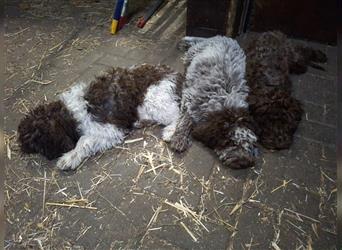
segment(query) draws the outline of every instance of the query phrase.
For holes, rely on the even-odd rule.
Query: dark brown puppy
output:
[[[295,45],[281,32],[274,31],[258,34],[252,33],[244,35],[238,39],[246,54],[247,65],[246,66],[246,76],[250,90],[248,98],[249,109],[255,123],[256,133],[259,141],[265,148],[272,149],[282,149],[289,148],[292,142],[294,134],[300,121],[303,112],[300,102],[291,96],[291,85],[290,74],[301,74],[306,72],[309,66],[322,69],[317,63],[326,62],[327,58],[323,52],[300,45]]]

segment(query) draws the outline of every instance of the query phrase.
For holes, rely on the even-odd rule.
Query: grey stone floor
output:
[[[185,1],[172,1],[141,31],[131,24],[115,36],[109,36],[107,18],[111,12],[112,1],[61,1],[61,6],[48,5],[48,11],[39,12],[38,1],[32,1],[31,5],[18,7],[15,1],[8,9],[9,14],[6,20],[7,80],[5,84],[5,129],[8,156],[5,172],[6,248],[11,249],[247,249],[336,249],[336,157],[335,144],[336,122],[336,48],[314,43],[309,44],[321,49],[327,53],[329,60],[325,66],[326,71],[309,70],[306,74],[293,77],[294,92],[304,105],[305,113],[291,149],[275,152],[264,150],[255,168],[244,170],[232,170],[222,167],[211,152],[198,143],[194,143],[188,152],[181,155],[173,154],[160,139],[160,127],[134,131],[125,144],[89,159],[75,173],[64,173],[57,170],[54,163],[37,156],[23,156],[18,150],[15,133],[18,122],[28,110],[38,104],[56,99],[56,95],[77,81],[89,81],[110,66],[128,66],[141,63],[165,63],[182,72],[181,55],[175,46],[184,33]],[[78,21],[85,16],[87,20],[81,26]]]

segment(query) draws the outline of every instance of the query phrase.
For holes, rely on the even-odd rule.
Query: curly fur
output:
[[[171,147],[175,150],[180,152],[186,150],[190,145],[190,134],[214,150],[218,155],[220,160],[226,165],[233,168],[243,168],[253,165],[254,159],[254,146],[256,138],[252,130],[247,127],[244,121],[249,119],[247,98],[249,90],[245,78],[245,54],[236,41],[225,37],[218,36],[208,39],[200,39],[184,38],[191,48],[186,52],[184,60],[186,65],[188,65],[186,72],[186,79],[182,93],[181,114],[177,127],[171,142]]]
[[[293,136],[300,122],[303,111],[300,102],[291,96],[289,92],[275,89],[274,90],[262,91],[254,91],[248,98],[250,112],[254,119],[256,129],[254,130],[258,137],[260,144],[269,149],[288,149],[292,143]]]
[[[238,38],[246,53],[247,63],[246,77],[250,90],[248,100],[250,112],[254,119],[257,130],[255,130],[260,142],[265,148],[272,149],[284,149],[289,148],[292,143],[293,137],[301,118],[303,112],[300,102],[291,96],[291,86],[290,73],[299,74],[307,72],[307,66],[312,66],[316,68],[322,68],[315,63],[317,62],[326,62],[326,57],[323,52],[299,45],[294,45],[283,33],[276,31],[258,34],[248,33]]]
[[[193,138],[199,141],[216,152],[223,164],[232,168],[251,167],[254,163],[254,157],[257,152],[255,146],[257,139],[253,132],[252,122],[247,110],[243,108],[237,109],[225,109],[221,111],[217,111],[210,113],[206,119],[199,122],[194,128],[192,132]]]
[[[46,105],[40,105],[32,111],[21,121],[18,130],[19,137],[18,138],[21,146],[21,150],[25,153],[39,153],[45,156],[50,160],[59,157],[64,153],[74,148],[79,138],[79,134],[77,130],[77,121],[72,116],[72,115],[61,101],[57,101]]]
[[[237,128],[242,127],[252,129],[252,124],[247,110],[242,108],[234,110],[230,109],[225,109],[221,111],[217,111],[210,113],[206,119],[204,119],[197,123],[192,132],[192,136],[197,140],[202,142],[210,148],[214,149],[216,148],[221,149],[225,147],[229,144],[236,143],[231,141],[231,137],[235,135],[233,131]]]
[[[180,98],[178,94],[182,79],[181,75],[164,66],[143,65],[135,66],[128,69],[114,68],[103,75],[98,77],[89,84],[79,83],[60,95],[59,101],[37,107],[20,122],[18,130],[21,148],[24,153],[39,153],[50,159],[58,158],[57,165],[61,170],[76,169],[84,159],[88,157],[122,143],[128,132],[136,125],[148,121],[166,126],[163,131],[163,139],[168,141],[174,132],[179,113],[179,104]]]
[[[248,84],[252,90],[256,88],[267,88],[278,87],[284,90],[291,91],[291,82],[289,77],[290,73],[299,74],[307,72],[307,66],[312,66],[320,68],[315,62],[326,62],[327,59],[324,53],[320,51],[300,45],[294,45],[286,36],[286,35],[278,31],[272,31],[270,32],[265,32],[260,34],[256,33],[247,33],[238,38],[239,43],[244,50],[247,58],[246,75]]]
[[[137,107],[143,103],[144,99],[144,94],[150,85],[157,83],[167,74],[173,72],[167,66],[155,67],[151,65],[144,65],[139,67],[135,67],[130,69],[116,68],[111,69],[105,74],[96,78],[90,85],[89,89],[84,98],[88,103],[88,111],[99,121],[114,124],[122,128],[131,129],[134,123],[138,118]]]

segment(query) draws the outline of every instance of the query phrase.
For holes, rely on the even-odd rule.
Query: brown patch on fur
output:
[[[183,85],[185,81],[185,77],[184,74],[178,73],[177,72],[176,81],[176,95],[180,97],[181,99],[182,95]],[[180,101],[179,104],[180,105],[181,105]]]
[[[251,118],[246,110],[241,108],[233,110],[231,109],[227,109],[210,113],[206,119],[198,123],[194,128],[192,132],[192,137],[201,142],[208,147],[212,149],[222,149],[233,143],[231,140],[231,132],[234,128],[241,127],[246,127],[253,130],[252,125],[253,124]]]
[[[131,69],[113,68],[103,75],[96,78],[91,84],[89,90],[85,96],[85,98],[88,102],[88,112],[92,113],[97,121],[101,122],[114,124],[120,127],[130,129],[135,121],[138,119],[137,114],[137,107],[143,102],[147,88],[152,85],[157,83],[168,74],[172,72],[170,68],[164,65],[160,66],[155,66],[145,64]]]
[[[18,139],[22,152],[27,153],[40,153],[50,160],[59,157],[64,153],[72,150],[75,146],[80,136],[77,131],[77,123],[65,106],[60,100],[46,105],[40,105],[23,118],[20,123],[18,129]]]

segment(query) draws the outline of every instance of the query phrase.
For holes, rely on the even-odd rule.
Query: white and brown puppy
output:
[[[105,74],[98,77],[89,84],[79,83],[60,95],[59,100],[45,105],[40,105],[29,113],[20,123],[18,129],[18,138],[22,151],[26,153],[40,153],[50,160],[58,158],[57,165],[61,170],[76,169],[85,158],[110,148],[123,142],[126,135],[135,127],[139,127],[147,121],[164,125],[162,139],[168,142],[174,133],[179,114],[179,107],[182,79],[181,74],[175,72],[166,66],[156,66],[144,64],[126,69],[120,68],[113,68]]]

